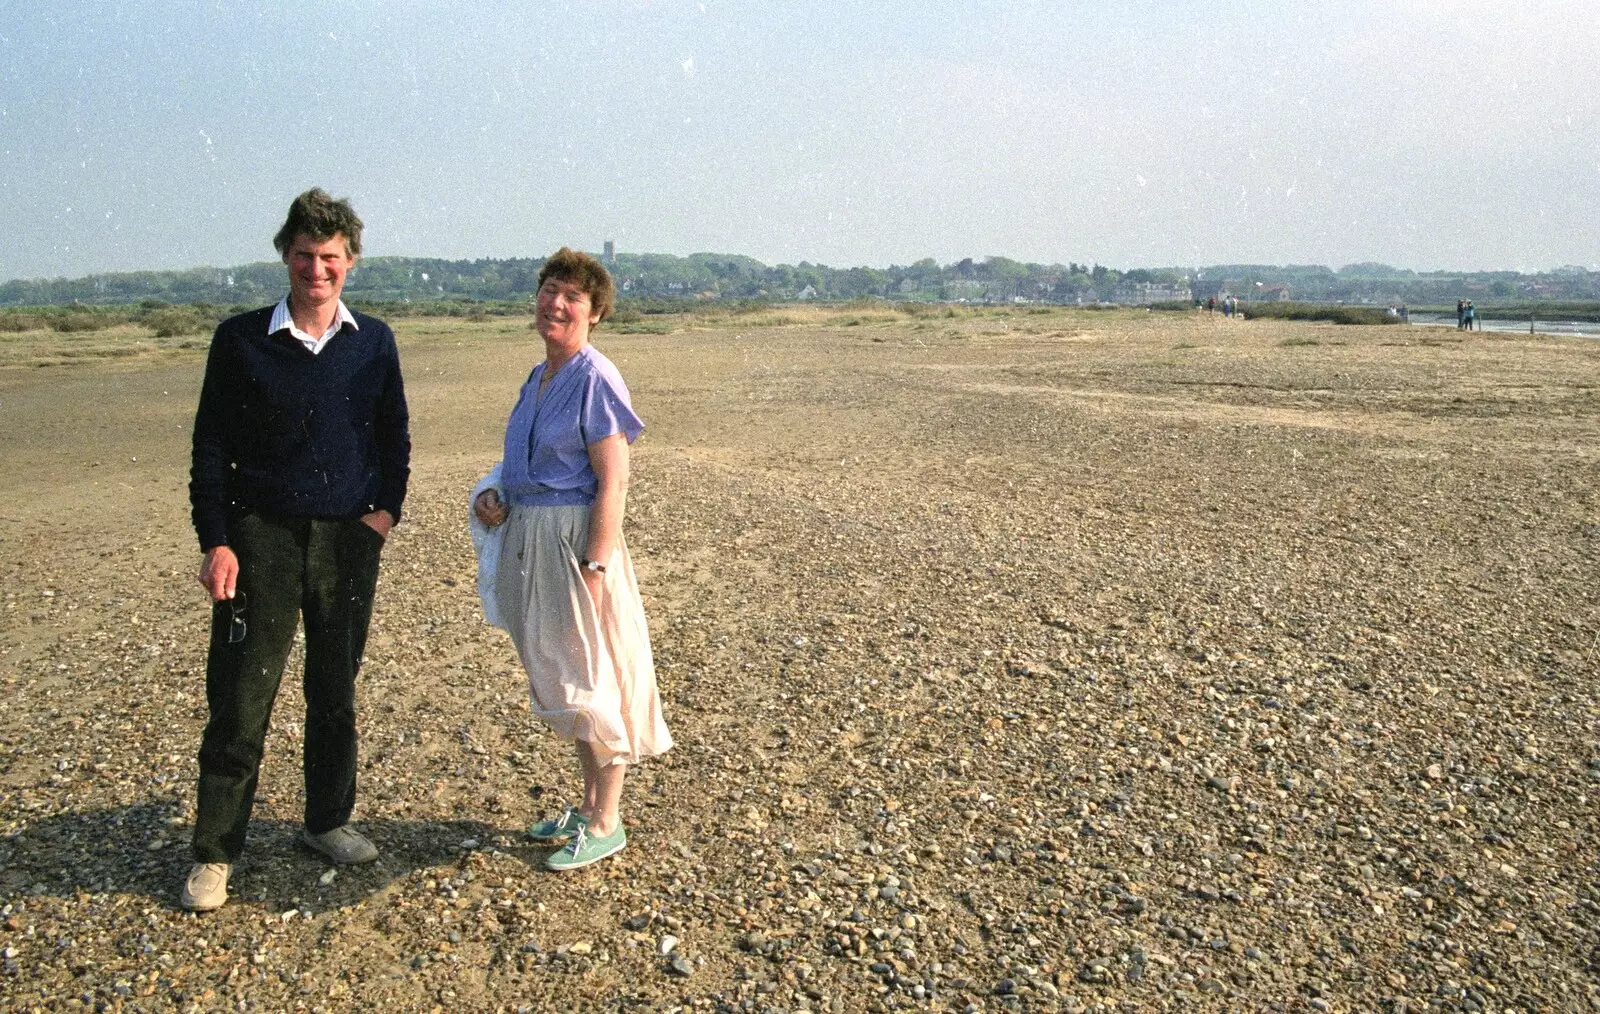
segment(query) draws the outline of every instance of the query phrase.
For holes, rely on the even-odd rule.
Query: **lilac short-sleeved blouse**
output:
[[[508,503],[523,506],[591,505],[596,495],[597,479],[589,463],[587,445],[621,431],[631,445],[645,426],[632,409],[629,393],[615,364],[592,346],[586,345],[557,371],[541,397],[538,388],[548,364],[537,365],[522,388],[507,425],[501,478]]]

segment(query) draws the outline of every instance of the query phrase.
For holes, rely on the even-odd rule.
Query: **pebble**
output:
[[[1085,983],[1098,984],[1109,983],[1112,979],[1110,959],[1101,957],[1093,960],[1079,970],[1078,978]]]

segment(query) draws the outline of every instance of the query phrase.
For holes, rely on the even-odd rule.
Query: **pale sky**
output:
[[[1122,268],[1225,263],[1386,263],[1423,270],[1600,268],[1600,37],[1591,0],[1332,0],[1322,3],[1210,0],[923,2],[596,0],[562,6],[447,2],[233,3],[0,0],[0,279],[245,263],[274,257],[270,241],[293,195],[314,184],[351,199],[367,223],[366,254],[457,258],[542,256],[561,245],[678,254],[706,251],[845,267],[997,255],[1037,262],[1095,261]]]

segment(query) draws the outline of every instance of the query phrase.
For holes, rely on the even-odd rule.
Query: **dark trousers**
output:
[[[207,696],[210,715],[199,754],[198,811],[192,849],[197,862],[235,862],[242,853],[272,708],[298,623],[304,616],[306,645],[303,686],[307,709],[304,736],[305,827],[317,835],[349,822],[356,786],[355,681],[366,639],[383,538],[361,521],[271,517],[252,512],[229,525],[229,544],[241,562],[237,588],[244,598],[214,604],[207,670]]]

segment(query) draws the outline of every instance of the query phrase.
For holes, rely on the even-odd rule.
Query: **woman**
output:
[[[589,343],[589,333],[613,310],[614,286],[604,267],[593,256],[563,248],[547,261],[540,274],[535,326],[545,343],[545,357],[525,382],[507,426],[502,463],[473,496],[473,515],[496,536],[487,542],[495,572],[486,592],[486,615],[510,632],[528,677],[533,712],[563,738],[575,741],[584,781],[583,801],[528,832],[536,841],[568,844],[545,860],[553,871],[583,867],[622,850],[627,841],[618,808],[627,765],[668,750],[672,742],[661,715],[644,612],[621,528],[629,470],[629,445],[643,429],[617,368]]]

